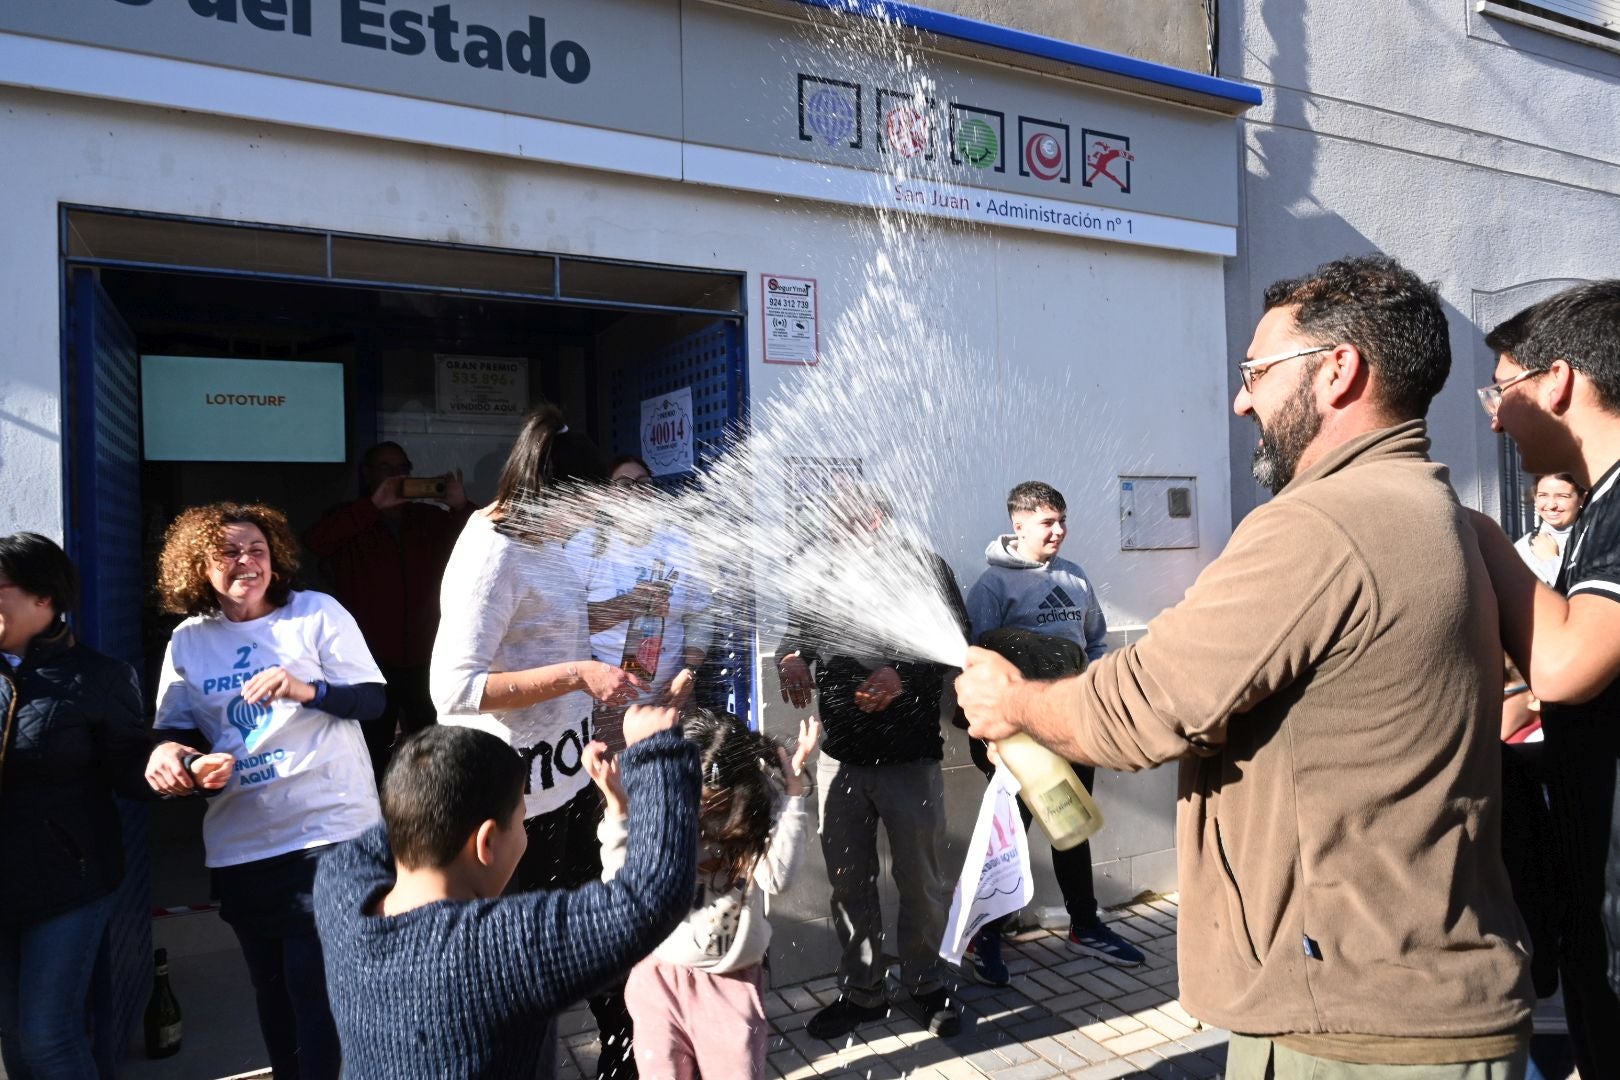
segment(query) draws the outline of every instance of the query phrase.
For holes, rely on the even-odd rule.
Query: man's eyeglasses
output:
[[[1337,346],[1327,345],[1302,349],[1297,351],[1280,355],[1253,359],[1240,362],[1238,366],[1245,391],[1252,393],[1254,384],[1274,365],[1303,356],[1331,350]]]
[[[639,486],[649,486],[653,484],[652,478],[648,477],[633,478],[629,477],[621,477],[611,481],[612,485],[624,487]]]
[[[1499,409],[1505,390],[1527,379],[1546,373],[1549,369],[1539,369],[1524,372],[1505,381],[1480,388],[1476,392],[1482,407],[1487,416],[1494,419]]]

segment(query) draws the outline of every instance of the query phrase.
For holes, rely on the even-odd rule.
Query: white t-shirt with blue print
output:
[[[203,827],[208,867],[225,867],[351,839],[380,820],[376,787],[360,724],[287,699],[250,705],[241,698],[241,687],[260,671],[278,665],[302,681],[341,685],[384,682],[353,617],[333,597],[314,591],[294,591],[286,605],[259,619],[233,623],[217,613],[189,618],[175,630],[165,656],[158,694],[156,729],[199,729],[213,751],[235,755],[235,772],[223,792],[211,799]]]

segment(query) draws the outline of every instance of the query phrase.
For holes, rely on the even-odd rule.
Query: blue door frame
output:
[[[64,432],[70,452],[64,456],[67,498],[66,550],[81,572],[81,603],[74,620],[76,636],[87,645],[142,670],[141,628],[142,594],[140,495],[139,397],[135,338],[89,269],[68,271],[64,337]],[[118,1058],[144,1008],[151,978],[151,886],[147,804],[119,798],[126,872],[115,898],[96,971],[93,1010],[98,1058],[107,1063]]]

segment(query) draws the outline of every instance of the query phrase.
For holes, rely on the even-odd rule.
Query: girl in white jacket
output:
[[[660,945],[631,971],[624,996],[634,1023],[634,1055],[644,1080],[689,1080],[694,1077],[764,1078],[768,1030],[763,1001],[763,965],[770,936],[764,897],[783,892],[800,860],[809,827],[803,766],[819,740],[820,726],[814,718],[804,721],[793,753],[729,714],[698,709],[685,721],[684,736],[699,747],[703,780],[698,877],[688,915]],[[627,842],[625,797],[612,763],[603,759],[602,745],[593,743],[586,757],[588,769],[608,802],[599,830],[605,879],[611,878],[623,862]]]

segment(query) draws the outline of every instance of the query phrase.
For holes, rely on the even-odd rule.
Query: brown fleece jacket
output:
[[[1393,1037],[1473,1036],[1509,1031],[1528,1017],[1532,1000],[1523,931],[1500,855],[1499,712],[1503,675],[1494,594],[1445,467],[1429,461],[1425,425],[1417,420],[1361,436],[1333,451],[1246,518],[1179,604],[1152,621],[1143,640],[1104,657],[1075,683],[1079,743],[1098,765],[1127,771],[1179,759],[1180,986],[1184,1007],[1205,1021],[1246,1034],[1339,1033]]]

